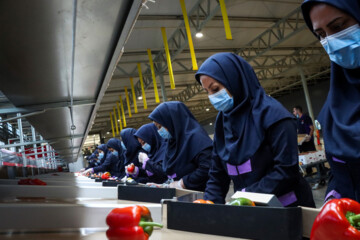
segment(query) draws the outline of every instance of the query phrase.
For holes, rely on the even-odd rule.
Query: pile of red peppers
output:
[[[26,179],[22,179],[18,181],[18,185],[47,185],[46,182],[42,181],[43,180],[35,179],[28,178]]]
[[[131,207],[119,208],[114,209],[107,215],[106,222],[109,227],[106,233],[107,238],[111,240],[147,240],[151,235],[153,231],[153,227],[162,227],[162,225],[157,223],[152,222],[151,213],[147,207],[143,206],[136,205]]]
[[[312,240],[360,240],[360,203],[350,199],[343,198],[341,199],[335,199],[328,202],[322,209],[316,218],[313,225],[310,238]]]

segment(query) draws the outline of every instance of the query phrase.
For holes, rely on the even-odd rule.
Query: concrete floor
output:
[[[327,188],[327,184],[324,186],[319,186],[319,188],[315,190],[312,190],[313,194],[313,197],[315,202],[316,208],[320,208],[324,203],[325,193]]]

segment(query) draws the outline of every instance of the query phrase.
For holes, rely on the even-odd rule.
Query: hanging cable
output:
[[[74,125],[73,108],[73,102],[74,82],[74,74],[75,58],[75,54],[76,34],[76,28],[77,8],[77,0],[73,0],[73,15],[72,24],[73,22],[72,29],[72,57],[71,76],[70,102],[70,106],[71,126],[71,147],[73,150],[74,146],[73,141],[74,131],[76,128],[75,123]]]

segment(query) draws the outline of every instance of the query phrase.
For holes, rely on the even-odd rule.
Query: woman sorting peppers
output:
[[[121,171],[117,168],[118,166],[119,159],[109,151],[106,144],[101,144],[101,145],[97,147],[98,153],[99,151],[99,155],[98,159],[102,162],[99,166],[92,168],[87,169],[83,174],[86,175],[91,173],[106,172],[106,171],[110,172],[111,176],[119,176]]]
[[[195,75],[196,79],[208,94],[210,102],[219,113],[216,119],[212,159],[212,163],[205,192],[205,199],[224,204],[230,181],[234,182],[234,191],[240,191],[273,194],[277,196],[283,206],[302,206],[315,207],[310,187],[303,177],[299,173],[297,142],[296,122],[293,116],[279,102],[265,94],[251,66],[239,56],[231,53],[219,53],[212,56],[205,61]]]
[[[183,102],[171,101],[162,103],[153,110],[149,117],[155,124],[158,129],[159,135],[169,142],[166,151],[163,163],[163,169],[169,179],[169,187],[184,188],[193,190],[204,191],[208,177],[212,148],[212,141],[206,132],[201,126]]]
[[[108,150],[118,159],[116,167],[117,171],[117,173],[115,176],[118,178],[123,178],[125,175],[125,170],[124,166],[125,160],[125,156],[124,151],[121,145],[121,141],[119,139],[115,138],[111,138],[107,143]]]
[[[122,146],[125,151],[126,160],[125,161],[125,170],[127,175],[132,177],[136,179],[140,177],[139,174],[139,170],[141,167],[141,165],[138,160],[138,156],[140,152],[143,152],[142,148],[140,144],[134,137],[134,135],[136,131],[136,129],[132,128],[126,128],[121,131],[120,134],[122,141]],[[128,171],[131,167],[132,171]]]
[[[325,199],[326,201],[332,198],[350,198],[360,202],[360,25],[360,2],[357,0],[306,0],[302,5],[303,16],[309,28],[320,41],[331,60],[331,69],[330,88],[327,99],[317,119],[321,124],[327,158],[331,168],[332,177],[328,185],[327,193]]]
[[[162,183],[166,181],[167,177],[162,167],[163,166],[163,162],[168,144],[157,132],[157,127],[153,123],[149,123],[142,126],[137,130],[134,136],[139,142],[146,153],[141,152],[138,157],[139,161],[142,166],[142,171],[144,171],[146,176],[142,179],[142,183],[151,182],[158,183]]]

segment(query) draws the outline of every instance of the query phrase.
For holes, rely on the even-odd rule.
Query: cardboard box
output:
[[[299,154],[299,164],[302,165],[310,164],[311,163],[310,160],[310,155],[308,154]]]
[[[317,155],[317,152],[310,152],[309,154],[308,152],[309,159],[309,163],[314,163],[320,160],[318,159]]]
[[[321,209],[318,208],[318,209],[313,208],[301,207],[302,211],[302,217],[303,233],[303,237],[311,238],[310,237],[310,235],[312,227],[316,217],[319,213]]]
[[[325,152],[324,150],[319,150],[321,151],[317,151],[316,154],[319,161],[321,160],[325,160],[326,159]]]

